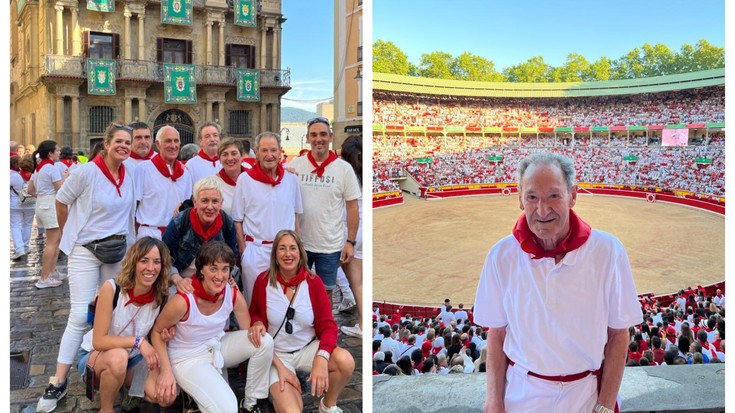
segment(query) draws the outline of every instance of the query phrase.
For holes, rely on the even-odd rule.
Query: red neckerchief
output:
[[[251,168],[255,166],[256,162],[257,163],[255,158],[251,158],[247,157],[248,158],[243,158],[242,162],[248,164]]]
[[[122,197],[121,191],[121,187],[124,181],[125,175],[125,169],[124,164],[121,163],[118,169],[119,183],[115,181],[112,175],[110,170],[106,164],[101,156],[96,156],[92,162],[96,164],[102,172],[105,177],[115,186],[120,197]]]
[[[31,179],[32,175],[33,174],[29,172],[21,169],[20,172],[20,174],[25,181],[29,181]]]
[[[67,166],[67,167],[71,167],[73,164],[74,163],[72,159],[68,158],[63,158],[65,159],[60,159],[60,162]]]
[[[526,219],[525,212],[519,217],[514,227],[512,232],[514,236],[518,241],[523,251],[532,255],[533,260],[548,257],[554,257],[568,253],[580,247],[586,242],[590,235],[591,231],[591,227],[574,213],[570,208],[569,217],[570,228],[569,232],[554,250],[548,251],[544,250],[529,227]]]
[[[20,173],[20,171],[21,171],[19,167],[15,166],[17,167],[10,167],[10,170],[13,170]]]
[[[224,295],[226,289],[228,284],[219,292],[214,295],[211,295],[207,293],[198,277],[194,276],[192,279],[192,286],[194,290],[194,295],[197,297],[209,302],[216,303],[219,298]]]
[[[45,158],[38,163],[35,170],[37,172],[39,172],[43,166],[48,165],[54,165],[54,162],[49,158]]]
[[[134,289],[125,290],[129,296],[129,300],[123,305],[126,306],[129,304],[139,304],[140,306],[151,303],[155,300],[155,294],[153,289],[151,288],[148,292],[137,296],[134,295]]]
[[[160,156],[154,156],[151,160],[158,171],[165,177],[170,178],[175,183],[184,173],[184,169],[183,165],[180,161],[176,160],[174,161],[173,170],[172,174],[165,160]]]
[[[309,272],[302,267],[301,267],[297,273],[290,279],[288,281],[283,278],[279,271],[277,275],[277,281],[283,285],[283,291],[285,295],[288,287],[294,287],[298,285],[305,280]]]
[[[307,158],[310,162],[316,168],[310,173],[316,173],[317,177],[322,177],[323,173],[324,173],[325,169],[329,164],[338,159],[337,155],[334,152],[330,151],[328,156],[326,160],[321,163],[321,165],[317,164],[317,163],[313,156],[311,150],[307,154]]]
[[[214,157],[209,157],[201,148],[198,154],[201,158],[206,160],[212,162],[213,167],[216,166],[216,161],[220,159],[219,158],[216,154]]]
[[[282,180],[284,176],[285,172],[283,166],[279,163],[276,167],[276,174],[277,178],[275,180],[261,168],[260,164],[256,162],[252,168],[247,170],[246,173],[253,179],[257,181],[265,184],[269,184],[275,186],[279,184]]]
[[[16,152],[12,152],[11,150],[10,155],[11,159],[13,156],[18,156],[18,153]]]
[[[218,173],[218,174],[222,180],[226,183],[231,186],[236,186],[236,181],[230,178],[228,174],[226,173],[224,168],[222,168]],[[245,172],[245,168],[241,165],[241,172]]]
[[[138,154],[133,151],[131,151],[130,156],[130,158],[138,160],[147,160],[152,159],[152,158],[155,153],[153,149],[150,149],[149,153],[143,157],[139,156]]]
[[[190,220],[193,231],[206,243],[220,231],[223,225],[223,221],[221,213],[217,215],[214,223],[206,230],[203,228],[198,216],[196,208],[191,208],[190,213]]]

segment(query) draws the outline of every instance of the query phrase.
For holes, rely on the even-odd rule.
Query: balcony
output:
[[[260,87],[262,88],[266,87],[271,88],[285,88],[290,89],[290,69],[282,70],[262,69],[264,70],[260,70]],[[233,67],[227,67],[229,68],[227,79],[229,84],[236,85],[236,80],[237,68]]]
[[[43,63],[41,74],[41,76],[60,77],[85,78],[85,61],[82,57],[76,56],[47,55]]]
[[[124,80],[155,81],[163,82],[162,69],[158,67],[161,66],[156,62],[136,60],[129,60],[119,59],[117,62],[117,80]]]

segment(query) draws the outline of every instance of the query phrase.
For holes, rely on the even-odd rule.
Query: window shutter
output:
[[[231,66],[232,64],[231,53],[232,55],[232,44],[226,44],[225,47],[225,66]]]
[[[112,59],[119,59],[120,57],[120,38],[119,34],[113,32],[112,37],[112,48],[113,54]]]
[[[83,32],[82,33],[83,55],[85,57],[89,57],[90,37],[90,33],[89,31],[85,31]]]
[[[248,68],[253,69],[256,67],[255,62],[255,54],[256,50],[255,46],[249,46],[248,49]]]
[[[187,39],[186,44],[186,63],[188,64],[192,64],[193,62],[193,41]]]

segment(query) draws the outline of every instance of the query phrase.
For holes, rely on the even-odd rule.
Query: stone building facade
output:
[[[363,63],[362,55],[363,51],[362,35],[363,31],[362,24],[363,0],[335,0],[334,13],[335,22],[334,49],[335,53],[334,66],[334,83],[335,87],[334,100],[334,112],[333,123],[334,139],[333,146],[336,150],[348,136],[362,133],[363,105],[362,83]]]
[[[88,10],[87,3],[74,0],[11,0],[10,14],[11,28],[10,139],[26,145],[49,139],[76,149],[89,150],[101,136],[109,121],[128,122],[139,120],[148,123],[155,131],[167,123],[181,131],[182,144],[194,141],[198,126],[209,120],[220,123],[226,136],[249,139],[266,130],[277,130],[280,123],[280,99],[290,88],[290,71],[281,69],[281,32],[284,21],[280,0],[256,0],[256,27],[235,26],[232,0],[193,0],[192,26],[161,23],[162,0],[116,1],[113,13]],[[197,102],[190,104],[165,103],[162,63],[192,64],[196,66]],[[88,58],[114,59],[116,63],[116,95],[88,95],[86,62]],[[260,100],[256,102],[237,101],[236,68],[258,69],[260,76]]]

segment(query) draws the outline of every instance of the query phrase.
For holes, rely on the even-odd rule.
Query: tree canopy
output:
[[[604,55],[592,63],[579,53],[569,53],[563,66],[554,67],[546,63],[543,56],[535,56],[524,62],[505,68],[501,71],[497,70],[493,61],[466,51],[456,57],[442,50],[423,54],[418,65],[412,64],[405,53],[395,43],[378,40],[373,45],[373,68],[374,72],[434,78],[478,81],[501,82],[568,82],[613,80],[628,79],[685,73],[725,67],[724,48],[717,47],[702,38],[695,45],[683,44],[679,51],[672,51],[668,46],[659,43],[654,45],[646,43],[613,60]]]

